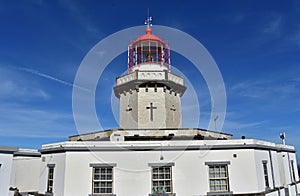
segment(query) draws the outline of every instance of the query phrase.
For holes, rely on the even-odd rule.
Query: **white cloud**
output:
[[[42,89],[37,85],[35,85],[16,71],[17,70],[11,69],[9,69],[2,67],[0,69],[0,99],[6,99],[8,100],[12,98],[23,99],[23,100],[35,98],[41,99],[45,100],[50,98],[50,95]]]
[[[68,131],[74,130],[74,126],[72,120],[72,115],[71,111],[70,114],[61,112],[49,111],[37,109],[33,107],[26,107],[16,104],[8,104],[0,103],[0,136],[6,136],[31,137],[37,137],[44,138],[42,137],[64,138],[68,135]]]
[[[25,71],[38,76],[48,79],[55,81],[62,84],[70,87],[74,87],[79,88],[79,89],[84,91],[91,92],[90,90],[73,84],[73,83],[68,82],[57,78],[49,75],[47,74],[45,74],[35,70],[26,68],[20,68],[20,70]]]
[[[297,80],[290,78],[290,75],[285,77],[282,73],[280,78],[279,76],[274,77],[270,76],[271,79],[267,78],[262,78],[264,79],[258,78],[254,79],[240,82],[228,88],[230,94],[233,95],[237,95],[250,98],[260,98],[264,99],[276,96],[278,98],[286,98],[294,95],[300,93],[299,86],[300,85],[297,81]]]
[[[59,1],[62,7],[68,11],[71,16],[75,18],[78,23],[89,33],[89,36],[94,36],[98,38],[102,35],[102,33],[97,26],[91,23],[91,18],[88,17],[89,15],[88,11],[84,10],[84,9],[82,6],[78,5],[78,2],[67,0],[61,0]]]
[[[270,20],[268,22],[263,28],[263,32],[265,33],[274,35],[279,36],[281,35],[281,29],[282,21],[282,17],[279,15],[275,15],[277,16],[272,16],[274,17]]]

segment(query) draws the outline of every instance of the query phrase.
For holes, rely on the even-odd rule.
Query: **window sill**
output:
[[[90,194],[87,196],[116,196],[116,194],[110,194],[104,193],[100,193],[98,194]]]
[[[176,194],[174,193],[169,194],[167,193],[160,193],[162,194],[158,193],[156,194],[149,194],[149,196],[176,196]]]
[[[233,195],[233,192],[207,192],[207,195],[211,196],[218,195]]]

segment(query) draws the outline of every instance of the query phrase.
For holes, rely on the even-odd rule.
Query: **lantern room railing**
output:
[[[142,40],[144,41],[132,42],[128,47],[128,64],[129,72],[131,72],[133,67],[138,66],[139,66],[144,63],[154,63],[159,64],[166,67],[170,70],[170,49],[168,44],[167,41],[162,42],[154,40]]]

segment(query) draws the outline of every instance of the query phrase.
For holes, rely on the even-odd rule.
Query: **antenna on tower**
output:
[[[282,144],[285,145],[285,132],[281,133],[280,134],[280,139],[282,140]]]
[[[150,16],[150,12],[148,7],[147,14],[147,19],[145,21],[145,25],[147,25],[148,29],[151,25],[152,27],[152,17]]]

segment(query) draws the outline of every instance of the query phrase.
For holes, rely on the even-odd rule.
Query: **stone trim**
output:
[[[148,166],[151,167],[163,167],[163,166],[167,167],[171,166],[175,166],[175,163],[173,162],[169,162],[171,163],[148,163]]]
[[[47,167],[50,168],[54,168],[55,166],[55,164],[47,164]]]
[[[205,165],[210,165],[208,166],[213,165],[230,165],[230,161],[214,161],[210,162],[205,162]]]
[[[221,196],[226,195],[233,195],[233,192],[207,192],[207,195],[223,195]]]
[[[115,167],[118,165],[115,163],[90,163],[89,166],[92,167]]]

